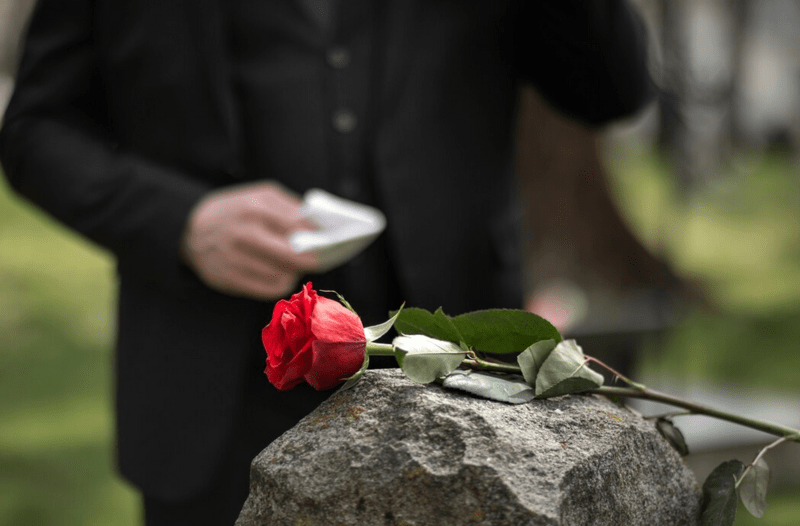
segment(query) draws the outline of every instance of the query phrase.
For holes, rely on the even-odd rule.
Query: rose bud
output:
[[[358,316],[338,302],[318,295],[310,282],[288,300],[280,300],[275,306],[271,321],[262,331],[262,341],[267,354],[265,373],[272,384],[280,390],[289,390],[304,380],[317,390],[330,389],[359,370],[365,360],[366,344],[363,324]]]

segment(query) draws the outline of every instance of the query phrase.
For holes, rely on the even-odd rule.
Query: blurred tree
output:
[[[687,71],[685,23],[686,17],[685,1],[681,0],[659,0],[659,6],[661,25],[661,39],[662,61],[658,77],[660,85],[659,106],[661,118],[658,142],[661,148],[667,152],[675,162],[677,168],[679,187],[686,193],[692,187],[695,177],[686,141],[689,132],[686,121],[683,117],[684,104],[686,100],[688,75]]]
[[[702,299],[699,289],[679,277],[665,259],[648,251],[627,225],[616,205],[599,149],[602,132],[562,116],[553,109],[532,89],[522,88],[517,135],[517,170],[526,211],[526,277],[529,284],[528,309],[549,319],[568,336],[578,336],[589,345],[587,352],[612,364],[624,372],[630,370],[634,354],[639,352],[639,336],[665,328],[671,321],[676,301]]]
[[[657,144],[673,162],[677,181],[682,197],[688,197],[704,184],[723,173],[737,173],[729,169],[731,160],[743,152],[753,152],[769,146],[777,146],[792,154],[800,167],[800,67],[800,33],[797,29],[800,18],[800,3],[796,0],[633,0],[645,15],[654,36],[651,40],[654,76],[662,90],[659,99],[660,120]]]
[[[601,160],[598,145],[602,132],[565,117],[555,111],[532,89],[522,88],[520,105],[517,161],[523,195],[527,204],[530,259],[529,269],[534,282],[557,278],[570,278],[587,288],[600,287],[626,289],[651,286],[672,274],[663,261],[649,252],[635,236],[622,218],[614,202],[605,169]]]

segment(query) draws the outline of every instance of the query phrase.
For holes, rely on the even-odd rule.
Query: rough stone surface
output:
[[[603,398],[589,395],[568,396],[518,405],[503,404],[444,389],[437,385],[421,386],[410,382],[397,370],[368,371],[356,388],[335,395],[259,454],[252,463],[250,495],[235,526],[288,525],[436,525],[573,525],[676,526],[697,524],[701,493],[693,476],[676,453],[650,423]]]

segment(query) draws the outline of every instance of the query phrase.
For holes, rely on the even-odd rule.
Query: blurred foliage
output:
[[[4,401],[0,429],[0,526],[128,526],[140,523],[139,496],[113,472],[113,359],[111,348],[114,306],[114,267],[111,257],[12,196],[4,182],[0,182],[0,400]],[[744,159],[700,194],[681,197],[670,176],[668,164],[653,153],[610,148],[609,159],[617,197],[633,227],[649,247],[668,256],[682,274],[702,281],[717,307],[688,314],[667,339],[661,353],[649,363],[673,375],[757,383],[775,389],[797,392],[800,356],[796,349],[800,338],[800,211],[800,180],[785,157],[769,156]],[[800,507],[797,490],[770,493],[765,518],[756,521],[740,508],[736,525],[785,526],[797,523]]]
[[[758,519],[749,514],[743,505],[739,502],[736,515],[735,526],[797,526],[800,518],[800,501],[797,490],[785,489],[767,493],[767,507],[763,518]]]
[[[746,383],[788,393],[800,393],[800,353],[796,352],[800,337],[800,175],[788,156],[777,153],[742,155],[693,194],[683,195],[666,159],[650,152],[611,146],[607,157],[617,199],[631,226],[650,249],[668,259],[681,275],[701,285],[712,305],[687,312],[667,335],[658,353],[646,358],[645,367],[678,379],[692,380],[710,378],[718,381]]]
[[[113,263],[109,256],[39,213],[26,203],[12,197],[4,181],[0,185],[0,398],[3,408],[0,424],[0,526],[42,526],[131,525],[139,523],[139,497],[116,476],[113,466],[112,373],[111,336],[113,312]]]

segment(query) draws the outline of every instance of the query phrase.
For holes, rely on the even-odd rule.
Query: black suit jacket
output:
[[[258,334],[271,312],[270,304],[225,296],[206,288],[179,260],[179,239],[190,210],[208,190],[262,177],[275,179],[300,192],[315,185],[337,192],[337,181],[319,177],[329,160],[313,151],[305,157],[297,154],[297,135],[318,136],[329,119],[319,86],[326,86],[325,41],[292,0],[263,2],[274,38],[275,59],[298,61],[303,80],[279,92],[290,103],[275,106],[276,122],[292,123],[294,133],[274,137],[268,147],[277,173],[253,174],[246,171],[241,101],[232,82],[231,31],[224,0],[40,0],[31,23],[15,91],[0,136],[0,156],[12,187],[58,219],[115,253],[119,270],[119,309],[117,339],[117,389],[119,457],[122,473],[148,493],[168,498],[186,496],[202,488],[220,459],[241,401],[244,371],[263,367]],[[651,96],[640,25],[622,0],[507,1],[409,0],[383,3],[373,22],[381,26],[367,42],[356,32],[334,36],[341,44],[372,53],[369,158],[376,199],[388,216],[387,240],[395,256],[398,275],[407,304],[458,313],[471,309],[519,305],[519,254],[512,237],[510,154],[517,81],[531,82],[559,110],[594,125],[635,111]],[[275,434],[280,433],[319,399],[270,390],[266,402],[275,408]],[[304,103],[312,110],[300,117],[279,113]]]

